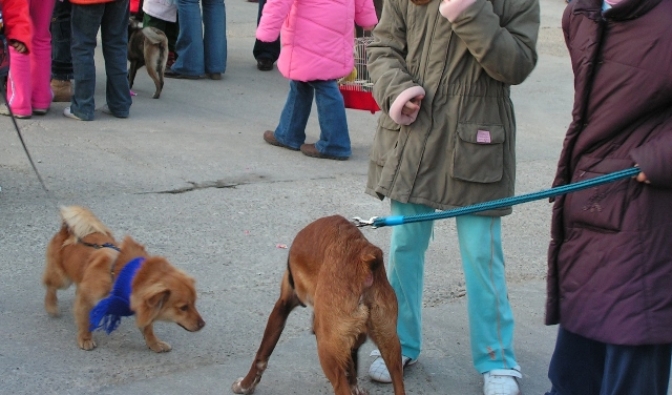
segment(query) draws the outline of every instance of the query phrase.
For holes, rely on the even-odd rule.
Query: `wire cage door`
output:
[[[368,45],[373,41],[373,37],[369,36],[355,38],[354,53],[354,61],[355,67],[351,74],[339,80],[338,85],[344,100],[345,108],[370,111],[372,114],[380,110],[378,105],[372,95],[373,83],[368,72],[367,63],[367,55],[366,50]]]

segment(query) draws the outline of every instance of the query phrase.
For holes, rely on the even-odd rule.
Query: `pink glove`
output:
[[[416,119],[420,109],[420,105],[418,104],[416,109],[410,114],[405,114],[404,107],[406,103],[412,100],[424,98],[425,90],[420,86],[414,86],[402,92],[392,104],[389,111],[389,115],[396,124],[403,125],[411,125]]]
[[[442,0],[442,1],[439,7],[439,13],[447,19],[452,23],[454,21],[463,13],[465,9],[476,2],[476,0]]]

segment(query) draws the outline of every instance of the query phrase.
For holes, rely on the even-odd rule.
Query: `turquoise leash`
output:
[[[619,180],[636,176],[641,170],[637,167],[633,167],[604,175],[578,182],[527,194],[499,199],[495,200],[433,213],[408,216],[371,217],[368,221],[362,220],[359,216],[354,218],[355,226],[360,227],[370,226],[376,228],[388,226],[394,226],[411,223],[441,219],[449,218],[489,210],[502,208],[533,201],[557,196],[605,184]]]

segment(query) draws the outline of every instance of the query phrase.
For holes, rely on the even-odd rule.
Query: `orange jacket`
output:
[[[69,1],[73,4],[82,5],[89,5],[105,3],[114,1],[116,0],[71,0]]]
[[[2,18],[4,26],[4,32],[8,41],[17,41],[23,43],[28,49],[30,52],[32,33],[32,29],[29,17],[28,3],[24,0],[0,0],[0,8],[2,12]]]

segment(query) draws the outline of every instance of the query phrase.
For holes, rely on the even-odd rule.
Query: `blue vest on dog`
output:
[[[100,301],[90,312],[90,323],[89,330],[94,331],[100,329],[104,329],[108,335],[115,330],[120,325],[121,317],[134,315],[134,313],[130,308],[130,303],[131,285],[136,273],[146,258],[140,257],[131,261],[122,269],[113,286],[111,294],[106,298]]]

